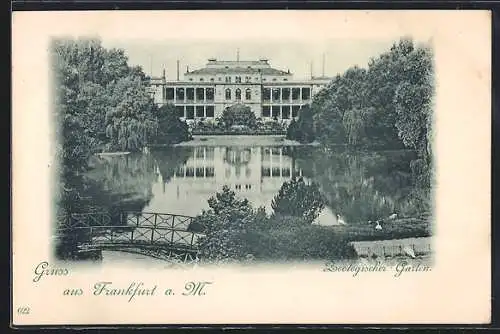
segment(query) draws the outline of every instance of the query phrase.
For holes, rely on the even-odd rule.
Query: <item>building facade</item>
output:
[[[255,113],[256,117],[265,120],[277,119],[287,121],[297,117],[301,106],[310,103],[313,96],[331,80],[325,77],[315,78],[305,81],[294,81],[292,73],[271,67],[267,59],[261,59],[257,61],[221,61],[214,59],[209,59],[205,67],[191,71],[187,69],[182,80],[179,79],[179,71],[177,67],[177,80],[167,80],[165,70],[162,77],[152,78],[150,83],[155,102],[159,105],[170,103],[175,105],[179,117],[186,120],[214,119],[220,117],[225,108],[238,104],[243,104],[249,107]]]

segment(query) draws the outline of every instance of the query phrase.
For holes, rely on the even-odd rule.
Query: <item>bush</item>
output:
[[[352,256],[352,251],[347,239],[341,234],[330,228],[310,224],[304,216],[293,216],[282,214],[276,214],[269,217],[263,208],[255,210],[251,207],[246,199],[237,199],[234,192],[225,186],[222,191],[209,200],[210,208],[194,219],[188,230],[195,232],[202,232],[206,236],[199,238],[200,257],[208,261],[221,262],[244,259],[247,255],[252,254],[257,260],[274,261],[291,260],[347,258]]]
[[[290,181],[284,183],[275,197],[272,202],[272,207],[276,215],[286,215],[303,218],[306,223],[312,223],[319,215],[325,206],[326,200],[320,191],[318,186],[315,182],[307,186],[302,177],[298,178],[293,177]]]
[[[290,224],[286,228],[285,224],[278,224],[277,226],[265,231],[252,231],[250,252],[258,259],[270,261],[316,260],[335,259],[347,259],[355,257],[354,249],[349,245],[349,241],[341,234],[337,233],[330,228],[316,225]]]
[[[196,217],[192,228],[203,232],[205,235],[198,240],[201,257],[217,262],[228,260],[236,260],[241,259],[247,255],[246,245],[243,241],[244,236],[247,225],[250,225],[256,216],[247,199],[240,200],[236,198],[235,193],[225,186],[221,192],[216,194],[215,197],[211,197],[208,201],[210,209],[203,212],[200,216]]]

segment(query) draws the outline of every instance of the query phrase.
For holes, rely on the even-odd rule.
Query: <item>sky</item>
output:
[[[323,54],[324,56],[324,75],[333,76],[346,70],[355,65],[366,67],[370,58],[375,57],[388,50],[398,38],[386,39],[316,39],[308,41],[294,40],[281,40],[274,38],[267,40],[236,39],[232,40],[188,39],[181,40],[177,39],[118,39],[102,39],[104,46],[108,48],[123,48],[128,56],[130,65],[140,65],[146,74],[156,76],[161,76],[163,68],[166,69],[167,79],[174,80],[176,76],[176,61],[180,60],[180,78],[182,78],[187,66],[192,70],[204,67],[210,57],[220,60],[236,60],[238,48],[239,50],[240,60],[256,60],[260,58],[267,58],[272,67],[283,70],[290,70],[294,75],[294,79],[300,80],[309,78],[311,74],[311,61],[314,76],[319,76],[323,74]]]

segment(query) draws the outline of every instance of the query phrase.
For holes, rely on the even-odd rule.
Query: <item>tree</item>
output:
[[[210,209],[205,211],[200,215],[196,217],[194,223],[198,230],[202,230],[205,235],[198,240],[200,252],[200,256],[216,262],[241,259],[247,254],[247,245],[244,240],[246,231],[248,225],[252,225],[255,218],[254,212],[247,199],[240,200],[236,198],[236,194],[224,185],[222,192],[216,194],[215,197],[211,197],[208,201]]]
[[[322,194],[317,184],[313,183],[309,185],[306,185],[302,177],[298,178],[293,177],[290,181],[284,183],[275,197],[272,202],[272,208],[275,214],[279,215],[300,217],[303,218],[306,223],[312,223],[319,215],[325,206],[326,200]]]
[[[394,102],[396,114],[396,120],[395,125],[398,130],[398,134],[405,146],[416,150],[420,156],[428,156],[428,135],[431,131],[430,127],[432,115],[433,79],[432,56],[430,50],[421,48],[414,51],[407,56],[407,62],[405,65],[405,70],[407,74],[407,79],[399,84],[395,92],[394,98]]]
[[[234,125],[240,125],[247,126],[252,129],[255,129],[257,126],[257,119],[254,113],[252,112],[250,107],[240,104],[236,104],[225,109],[219,121],[224,125],[225,128],[229,128]]]
[[[315,133],[313,113],[312,108],[308,105],[304,105],[299,111],[299,117],[296,124],[292,129],[293,132],[289,132],[289,137],[302,143],[309,143],[314,141],[316,137],[315,138]]]
[[[296,140],[294,139],[298,138],[298,126],[296,121],[294,120],[296,119],[292,119],[287,129],[286,138],[292,140]]]
[[[155,143],[164,144],[178,143],[182,141],[186,141],[191,139],[189,128],[186,122],[180,120],[176,112],[175,106],[171,104],[166,104],[158,108],[154,113],[157,119],[158,123],[158,129],[154,139]]]

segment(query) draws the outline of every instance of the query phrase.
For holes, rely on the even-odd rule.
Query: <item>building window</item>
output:
[[[203,159],[204,157],[204,148],[202,147],[199,147],[195,148],[195,150],[194,155],[196,159]]]
[[[175,172],[175,175],[178,177],[183,177],[185,172],[185,171],[183,167],[179,167]]]
[[[271,92],[270,88],[264,88],[263,91],[262,96],[263,94],[263,99],[264,101],[268,101],[270,100]]]
[[[226,89],[225,94],[225,99],[227,100],[231,100],[231,91],[228,87],[228,89]]]
[[[206,177],[213,177],[215,176],[215,172],[214,167],[207,167],[205,171]]]
[[[282,118],[285,119],[290,119],[290,106],[283,106],[282,109]]]
[[[241,83],[241,77],[240,76],[236,76],[235,79],[235,83]]]
[[[186,170],[186,177],[193,177],[194,175],[194,168],[192,167],[187,167]]]
[[[229,77],[225,77],[225,82],[227,83],[231,83],[231,77],[227,76]]]
[[[236,98],[236,100],[240,101],[241,99],[241,91],[238,87],[238,89],[236,89],[236,94],[235,92]]]
[[[186,109],[186,118],[189,119],[194,119],[194,106],[187,106]]]
[[[196,117],[201,118],[205,117],[204,106],[196,106]]]
[[[262,117],[270,117],[270,106],[263,106],[262,111]]]
[[[251,80],[251,77],[247,76],[246,78],[245,76],[245,80],[248,84]]]
[[[272,81],[277,81],[277,79],[275,78],[273,78]]]
[[[207,88],[206,91],[206,100],[213,101],[214,99],[214,88]]]
[[[214,82],[214,78],[210,78],[210,82]]]
[[[204,78],[200,78],[200,82],[203,82],[204,80]]]
[[[218,81],[222,81],[222,77],[218,77]]]
[[[286,78],[284,78],[283,81],[288,81],[288,79]]]
[[[289,101],[290,99],[290,88],[282,88],[282,99],[285,101]]]
[[[185,117],[184,112],[184,106],[176,106],[176,112],[178,117],[183,118]]]
[[[310,88],[302,88],[302,100],[309,100],[310,98]]]
[[[189,78],[189,81],[193,81],[193,78]]]
[[[300,98],[300,88],[292,88],[292,100],[299,100]]]
[[[263,78],[262,81],[266,81],[266,78]]]
[[[196,99],[201,101],[205,99],[205,89],[203,88],[196,88]]]
[[[251,89],[249,88],[247,88],[245,92],[245,96],[246,100],[251,100]]]
[[[274,88],[276,89],[273,89],[272,93],[272,97],[273,101],[279,101],[281,96],[281,90],[278,88]]]
[[[280,106],[272,106],[272,117],[274,118],[276,118],[274,117],[279,118],[280,114]]]
[[[298,113],[299,113],[300,106],[296,105],[295,105],[293,106],[292,107],[292,117],[294,118],[298,117]]]
[[[206,117],[209,118],[213,118],[214,116],[214,106],[207,106],[206,109]]]
[[[174,88],[166,88],[165,94],[166,100],[173,100],[174,98]]]
[[[194,99],[194,88],[186,88],[186,97],[188,101],[193,101]]]
[[[185,93],[184,88],[177,88],[176,91],[176,95],[177,101],[184,101],[185,95]]]

